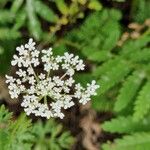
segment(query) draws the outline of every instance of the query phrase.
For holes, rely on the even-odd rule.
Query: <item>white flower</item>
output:
[[[44,64],[44,70],[48,72],[52,69],[52,66],[49,62],[48,64]]]
[[[62,61],[63,58],[62,57],[58,55],[55,59],[57,63],[63,62]]]
[[[10,83],[8,87],[9,91],[9,93],[12,99],[17,98],[18,98],[18,97],[20,93],[21,92],[19,87],[15,84],[14,83]]]
[[[30,75],[34,74],[34,72],[32,68],[30,66],[27,70],[28,74]]]
[[[76,83],[73,77],[76,71],[84,70],[85,66],[82,59],[80,61],[79,56],[75,56],[66,52],[63,56],[59,56],[53,57],[52,47],[47,50],[42,50],[40,56],[40,52],[35,47],[35,42],[33,42],[33,39],[29,39],[29,42],[26,44],[16,48],[19,53],[18,55],[14,55],[11,63],[14,67],[16,65],[18,69],[16,72],[16,78],[6,75],[6,80],[11,98],[18,98],[19,95],[22,95],[23,99],[21,105],[24,109],[27,115],[33,114],[36,116],[46,117],[48,119],[52,117],[58,117],[62,119],[64,115],[62,111],[63,109],[67,109],[75,105],[74,100],[78,100],[80,103],[85,104],[90,100],[92,95],[96,95],[96,91],[99,87],[99,85],[96,85],[96,81],[94,79],[91,83],[87,83],[87,87],[82,87],[80,83]],[[41,61],[43,64],[43,68],[40,64]],[[62,71],[64,73],[62,76]]]
[[[34,67],[38,66],[40,63],[38,59],[36,58],[32,58],[31,62],[33,63]]]
[[[66,80],[65,85],[66,85],[70,87],[72,86],[75,81],[71,76],[70,78]]]
[[[83,64],[83,60],[79,60],[79,62],[76,66],[76,70],[79,71],[80,70],[84,70],[85,65]]]
[[[42,50],[42,53],[47,55],[48,57],[52,55],[52,53],[53,55],[52,48],[47,49],[49,50]]]
[[[69,68],[69,64],[65,63],[63,64],[62,65],[62,69],[68,69]]]
[[[58,76],[54,76],[53,79],[53,80],[56,84],[58,86],[63,86],[64,82],[64,81],[59,78]]]
[[[57,63],[53,63],[52,66],[53,71],[54,70],[58,70],[59,66]]]
[[[34,84],[36,81],[34,77],[32,76],[28,78],[30,84],[34,85]]]
[[[39,57],[40,52],[37,50],[35,50],[31,52],[32,57]]]
[[[22,45],[21,46],[16,48],[16,49],[19,53],[19,55],[24,55],[24,56],[28,55],[28,51],[24,49],[26,48]]]
[[[39,77],[38,75],[39,79],[45,79],[45,74],[41,73],[40,73]]]
[[[75,72],[74,69],[70,68],[69,68],[66,73],[68,74],[66,75],[73,76]]]
[[[23,63],[22,57],[17,57],[19,56],[15,55],[13,56],[14,60],[11,61],[11,65],[14,66],[17,64],[18,64],[18,67],[22,67],[22,61]]]
[[[18,77],[25,77],[26,75],[26,71],[23,71],[22,69],[18,69],[20,70],[15,73],[18,75],[20,76]]]
[[[71,54],[70,54],[66,52],[65,54],[64,52],[64,58],[65,62],[70,63],[71,62],[71,58],[75,55]]]
[[[34,45],[35,47],[35,41],[34,43],[32,38],[30,38],[28,43],[26,45],[25,43],[25,48],[26,48],[30,51],[34,50],[35,49]]]
[[[64,109],[67,109],[73,106],[74,104],[74,102],[70,100],[72,100],[72,97],[68,95],[67,95],[65,96],[64,97]]]
[[[6,83],[12,83],[17,79],[15,79],[12,77],[7,75],[5,76],[7,80],[6,79]]]

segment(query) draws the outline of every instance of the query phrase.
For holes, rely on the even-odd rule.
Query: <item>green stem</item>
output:
[[[47,104],[47,96],[44,96],[44,104]]]

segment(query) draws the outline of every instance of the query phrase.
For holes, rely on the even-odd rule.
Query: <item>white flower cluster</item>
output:
[[[52,47],[47,50],[42,50],[41,53],[35,47],[35,42],[33,42],[33,39],[29,39],[29,42],[26,44],[16,48],[18,55],[14,55],[11,64],[14,66],[18,66],[18,71],[16,71],[16,77],[6,75],[6,83],[10,85],[8,85],[9,91],[11,98],[18,98],[19,95],[21,95],[23,99],[21,105],[24,109],[27,115],[34,114],[37,116],[40,116],[48,118],[53,117],[58,117],[63,118],[64,116],[62,109],[66,109],[72,107],[74,104],[74,99],[78,99],[80,103],[85,104],[89,101],[91,96],[96,94],[96,89],[100,87],[97,85],[94,79],[91,84],[87,83],[87,88],[82,87],[80,83],[75,83],[73,76],[76,71],[84,70],[85,65],[84,65],[82,60],[80,60],[78,56],[74,56],[73,54],[64,53],[64,56],[59,56],[53,57]],[[43,73],[37,73],[36,71],[40,63],[44,64],[43,69]],[[56,71],[60,69],[66,72],[62,75],[54,75],[59,71]]]

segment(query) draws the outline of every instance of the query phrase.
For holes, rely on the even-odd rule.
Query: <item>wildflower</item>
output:
[[[84,70],[85,66],[82,59],[80,61],[79,56],[75,56],[66,52],[63,56],[59,56],[54,57],[53,54],[52,47],[47,50],[42,50],[41,53],[35,47],[35,42],[33,42],[33,39],[29,39],[29,42],[26,44],[16,48],[19,53],[18,55],[14,55],[11,64],[18,67],[18,69],[16,72],[16,78],[6,75],[6,80],[11,98],[18,98],[19,94],[23,96],[21,105],[24,109],[27,115],[33,114],[36,116],[46,117],[48,119],[51,117],[58,117],[62,119],[64,115],[62,111],[63,109],[67,109],[75,105],[74,100],[77,99],[80,103],[85,104],[90,100],[92,95],[96,95],[96,91],[99,87],[99,85],[96,85],[96,81],[94,79],[91,83],[87,83],[87,87],[82,87],[80,83],[76,83],[73,77],[76,71]],[[35,71],[39,65],[41,61],[43,64],[43,70],[40,74]],[[55,74],[59,68],[62,72],[66,72],[62,75]]]

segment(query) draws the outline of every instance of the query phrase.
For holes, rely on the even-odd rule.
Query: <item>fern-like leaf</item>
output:
[[[149,61],[150,59],[150,48],[144,48],[144,49],[134,52],[130,53],[129,58],[130,60],[134,62],[138,62]]]
[[[4,105],[3,104],[0,108],[0,124],[5,123],[7,123],[10,119],[12,117],[12,113],[8,112],[8,110],[6,109]]]
[[[120,116],[116,118],[115,118],[110,121],[108,121],[104,122],[102,126],[103,130],[113,133],[131,133],[139,131],[149,131],[150,129],[150,117],[145,118],[141,121],[137,122],[133,121],[133,120],[132,116]]]
[[[127,68],[127,62],[123,60],[121,60],[117,65],[112,67],[113,68],[109,68],[109,71],[103,73],[103,74],[98,81],[98,82],[101,86],[102,87],[98,90],[98,94],[102,94],[104,93],[111,88],[116,84],[120,82],[131,70],[131,68],[129,65]]]
[[[113,107],[112,107],[114,103],[114,101],[110,100],[109,100],[103,95],[99,96],[94,96],[92,99],[92,108],[93,108],[97,111],[104,112],[111,111]]]
[[[104,73],[105,72],[107,72],[112,68],[118,64],[119,61],[120,63],[121,59],[120,57],[116,57],[115,59],[111,59],[107,61],[100,66],[99,66],[94,70],[93,71],[93,75],[98,78],[98,77]]]
[[[74,140],[73,139],[69,132],[66,131],[62,132],[64,130],[62,130],[63,128],[61,124],[58,124],[51,119],[52,120],[48,120],[44,125],[40,120],[38,123],[37,122],[33,128],[32,133],[35,137],[33,141],[34,145],[34,149],[38,149],[47,150],[47,149],[54,150],[70,149],[70,147],[72,144]]]
[[[150,134],[149,132],[145,133],[144,132],[142,133],[133,133],[135,134],[125,136],[121,139],[114,140],[116,141],[113,143],[104,144],[102,147],[103,150],[149,150],[150,148]]]
[[[150,86],[150,81],[147,81],[146,83],[141,90],[138,97],[137,96],[137,100],[135,102],[134,111],[133,118],[135,121],[139,121],[141,119],[149,112],[150,108],[150,90],[149,92]]]
[[[144,72],[142,76],[141,73],[138,72],[134,72],[131,76],[130,75],[124,83],[120,91],[120,94],[118,96],[114,106],[114,111],[118,112],[124,109],[134,97],[136,94],[136,93],[138,90],[142,82],[144,75],[145,77]]]

